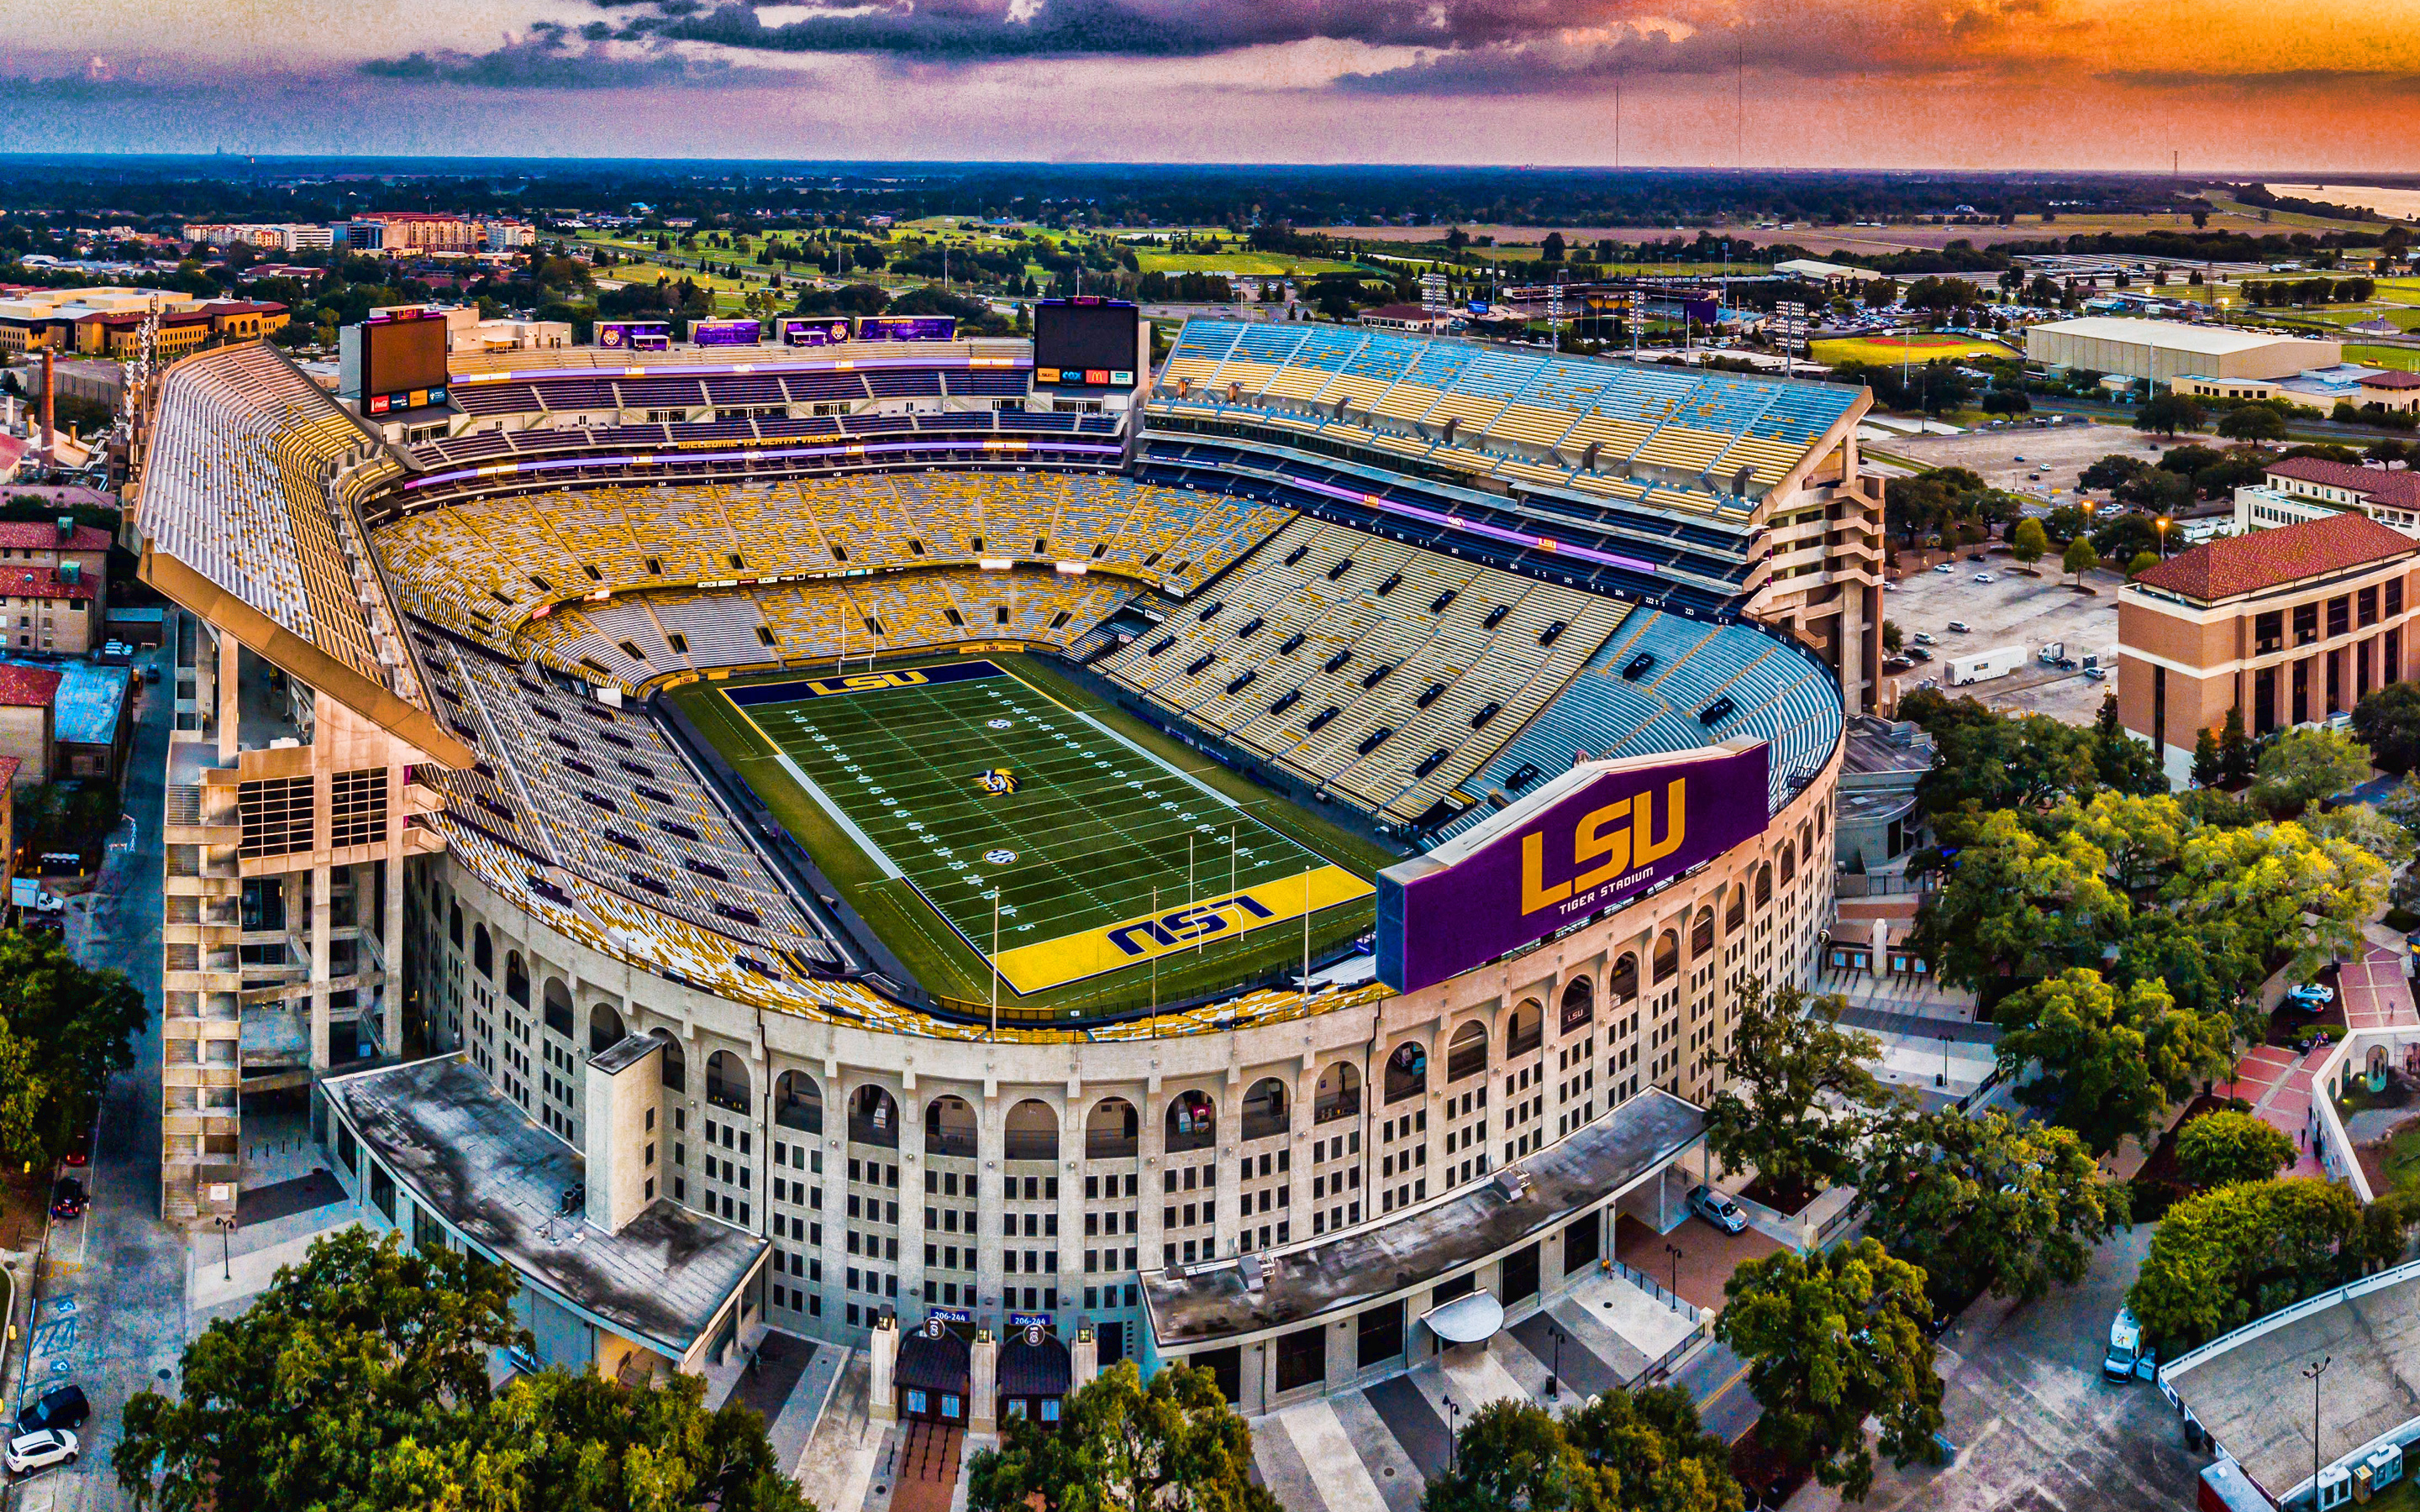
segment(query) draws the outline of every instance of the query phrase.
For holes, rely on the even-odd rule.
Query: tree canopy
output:
[[[2343,1282],[2361,1268],[2362,1207],[2348,1188],[2318,1178],[2245,1181],[2219,1187],[2178,1203],[2163,1217],[2129,1297],[2129,1307],[2152,1338],[2187,1348]]]
[[[1030,1418],[1009,1418],[999,1447],[977,1452],[968,1462],[969,1506],[975,1512],[1023,1512],[1036,1495],[1047,1512],[1282,1512],[1273,1494],[1250,1480],[1252,1457],[1250,1427],[1224,1401],[1209,1371],[1182,1364],[1165,1365],[1144,1383],[1131,1359],[1119,1361],[1065,1399],[1057,1425]]]
[[[2107,1179],[2074,1132],[2053,1125],[2016,1121],[1995,1111],[1973,1118],[1945,1110],[1892,1122],[1877,1132],[1862,1151],[1857,1181],[1867,1233],[1924,1271],[1934,1300],[1982,1292],[2032,1302],[2055,1284],[2071,1285],[2086,1273],[2092,1247],[2123,1224],[2127,1215],[2126,1188]]]
[[[2122,992],[2087,968],[2072,968],[2004,999],[1994,1015],[2004,1030],[1995,1047],[2002,1072],[2013,1079],[2033,1072],[2015,1090],[2019,1101],[2040,1110],[2058,1126],[2073,1130],[2096,1156],[2109,1152],[2127,1134],[2146,1138],[2158,1128],[2162,1113],[2200,1081],[2224,1074],[2233,1059],[2234,1021],[2224,1013],[2195,1013],[2178,1008],[2161,981],[2142,980]]]
[[[1727,1306],[1717,1315],[1714,1335],[1748,1363],[1750,1389],[1765,1413],[1759,1430],[1763,1441],[1792,1462],[1812,1464],[1818,1481],[1859,1501],[1871,1489],[1874,1464],[1863,1426],[1869,1417],[1880,1425],[1878,1446],[1899,1465],[1939,1462],[1942,1384],[1934,1368],[1924,1273],[1913,1264],[1887,1255],[1879,1242],[1868,1236],[1827,1252],[1784,1252],[1741,1264],[1726,1286]]]
[[[147,1011],[141,995],[121,971],[86,969],[71,957],[58,935],[43,932],[0,931],[0,1160],[46,1165],[62,1155],[94,1123],[100,1096],[110,1075],[132,1066],[132,1038],[145,1024]]]
[[[1453,1465],[1425,1485],[1422,1512],[1742,1512],[1745,1497],[1728,1471],[1728,1450],[1719,1438],[1703,1432],[1688,1392],[1674,1386],[1605,1392],[1567,1417],[1558,1417],[1531,1402],[1502,1398],[1484,1404],[1457,1434]]]
[[[1757,979],[1743,987],[1730,1050],[1721,1058],[1728,1075],[1707,1109],[1709,1149],[1731,1169],[1751,1165],[1783,1192],[1807,1192],[1838,1180],[1852,1169],[1854,1148],[1874,1111],[1890,1103],[1890,1095],[1865,1067],[1881,1056],[1875,1038],[1838,1026],[1846,1002],[1837,995],[1812,996],[1792,983],[1775,988]]]
[[[2358,702],[2351,713],[2351,727],[2359,741],[2368,748],[2377,766],[2400,776],[2420,764],[2420,683],[2397,682],[2378,689]]]
[[[398,1236],[350,1227],[318,1242],[241,1315],[216,1320],[184,1350],[178,1397],[144,1391],[128,1402],[115,1465],[119,1485],[139,1505],[180,1512],[233,1507],[307,1507],[337,1512],[414,1512],[418,1509],[544,1507],[556,1512],[652,1512],[711,1501],[728,1512],[813,1512],[776,1462],[758,1413],[737,1406],[704,1412],[702,1380],[676,1376],[668,1387],[640,1389],[556,1370],[520,1374],[500,1393],[489,1384],[491,1351],[532,1345],[511,1312],[515,1282],[508,1269],[467,1253],[403,1248]]]
[[[2194,1119],[2178,1131],[2174,1154],[2180,1173],[2194,1185],[2205,1188],[2268,1180],[2296,1161],[2296,1145],[2284,1133],[2251,1114],[2221,1109]]]
[[[2372,765],[2370,748],[2342,731],[2322,725],[2288,730],[2273,739],[2258,757],[2254,796],[2273,812],[2288,815],[2318,800],[2342,793],[2368,779]]]

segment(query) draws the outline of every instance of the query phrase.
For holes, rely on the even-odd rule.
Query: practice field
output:
[[[1051,695],[993,660],[959,658],[850,675],[797,679],[724,688],[717,695],[776,755],[777,767],[891,886],[910,888],[978,958],[993,962],[1016,995],[1039,994],[1168,958],[1181,958],[1260,932],[1272,949],[1300,938],[1303,918],[1367,901],[1375,890],[1362,873],[1264,823],[1233,795],[1168,762],[1073,702]],[[761,790],[768,774],[758,761],[745,773]]]
[[[2013,358],[2019,354],[2003,345],[1946,333],[1921,333],[1907,337],[1887,335],[1814,341],[1809,347],[1814,361],[1827,364],[1849,363],[1876,364],[1899,363],[1902,361],[1928,362],[1943,358]]]

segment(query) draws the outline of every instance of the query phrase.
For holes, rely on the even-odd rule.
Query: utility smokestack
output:
[[[54,352],[49,346],[42,347],[41,388],[41,408],[42,453],[45,463],[55,462],[54,439]]]

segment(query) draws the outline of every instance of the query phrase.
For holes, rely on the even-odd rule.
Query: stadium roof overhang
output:
[[[306,686],[329,695],[437,764],[466,770],[476,759],[470,748],[438,722],[434,716],[330,653],[261,613],[183,561],[158,551],[146,542],[137,575],[145,582]]]

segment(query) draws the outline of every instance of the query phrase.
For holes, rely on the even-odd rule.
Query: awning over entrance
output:
[[[935,1335],[921,1331],[901,1339],[893,1375],[897,1387],[964,1396],[970,1389],[970,1350],[966,1340],[946,1331]]]
[[[1477,1289],[1428,1311],[1419,1320],[1440,1338],[1450,1344],[1470,1344],[1487,1340],[1503,1326],[1504,1311],[1495,1295]]]
[[[1065,1344],[1054,1336],[1044,1333],[1032,1343],[1027,1330],[1013,1330],[1000,1350],[998,1361],[999,1390],[1003,1396],[1023,1397],[1063,1396],[1069,1389],[1072,1377],[1071,1360]]]

